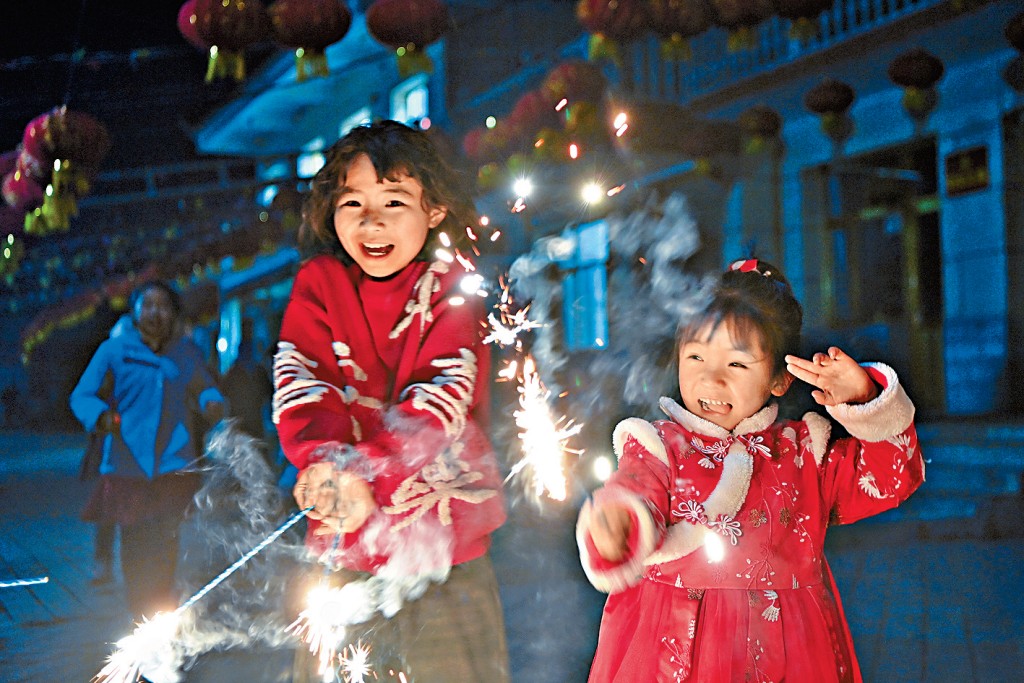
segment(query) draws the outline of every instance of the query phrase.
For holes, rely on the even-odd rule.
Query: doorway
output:
[[[944,410],[942,255],[937,187],[935,140],[921,140],[832,164],[826,170],[829,212],[825,224],[821,278],[829,285],[822,294],[822,304],[831,325],[859,360],[879,360],[894,366],[921,410],[938,414]]]

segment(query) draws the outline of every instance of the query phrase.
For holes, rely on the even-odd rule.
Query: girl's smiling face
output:
[[[760,335],[752,333],[745,339],[739,337],[733,324],[727,319],[716,325],[706,325],[699,329],[692,339],[681,344],[679,350],[679,386],[684,405],[690,412],[731,432],[740,422],[763,408],[770,396],[782,396],[789,387],[793,377],[784,372],[774,378],[771,358],[764,349]]]
[[[378,180],[377,170],[366,154],[355,157],[348,169],[336,202],[333,220],[335,231],[346,253],[371,277],[384,278],[397,273],[414,260],[425,244],[429,231],[438,225],[447,215],[444,207],[430,207],[425,205],[422,186],[419,181],[404,173],[397,173],[395,178]]]

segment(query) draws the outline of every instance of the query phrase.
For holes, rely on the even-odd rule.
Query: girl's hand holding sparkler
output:
[[[596,504],[591,505],[589,531],[596,550],[603,559],[610,562],[616,562],[622,560],[628,552],[628,542],[632,528],[631,515],[625,507],[614,504]]]
[[[324,524],[314,533],[321,535],[341,533],[352,533],[360,528],[377,508],[372,489],[366,481],[350,472],[339,469],[332,462],[320,462],[309,466],[299,474],[293,493],[300,508],[314,507],[307,516]]]

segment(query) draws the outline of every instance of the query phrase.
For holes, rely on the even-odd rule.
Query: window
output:
[[[391,118],[402,123],[412,124],[428,116],[428,98],[427,75],[419,74],[408,79],[394,88],[391,97]]]
[[[343,120],[339,127],[339,138],[342,137],[355,127],[372,122],[371,110],[367,107],[363,107],[347,117]]]
[[[556,261],[563,274],[563,316],[566,349],[570,351],[605,348],[608,342],[607,293],[608,228],[606,222],[598,221],[580,226],[566,233],[565,239],[574,244],[574,248]]]

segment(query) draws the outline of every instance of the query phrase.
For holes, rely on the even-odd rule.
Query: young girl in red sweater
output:
[[[371,650],[372,663],[416,681],[507,681],[507,654],[497,585],[488,555],[491,533],[505,521],[500,471],[487,434],[489,359],[482,337],[485,314],[480,297],[462,297],[458,285],[467,272],[456,262],[436,257],[441,231],[456,239],[476,217],[454,174],[425,133],[389,120],[353,129],[327,152],[325,165],[315,176],[305,210],[306,229],[322,252],[299,268],[282,322],[274,370],[274,418],[285,455],[299,470],[294,496],[301,509],[313,505],[306,541],[331,568],[335,585],[369,578],[384,570],[392,580],[409,581],[450,573],[442,583],[431,582],[424,595],[407,601],[395,615],[354,628]],[[296,680],[319,680],[315,658],[297,662]]]
[[[924,481],[924,467],[913,422],[914,408],[891,369],[881,364],[859,365],[836,346],[807,360],[791,355],[798,347],[802,312],[786,280],[775,266],[752,259],[735,263],[722,277],[709,307],[681,330],[678,342],[680,405],[666,398],[660,404],[669,419],[651,423],[631,417],[615,428],[612,442],[619,460],[618,471],[581,511],[576,532],[584,568],[594,586],[609,593],[590,677],[593,682],[772,681],[852,682],[861,680],[850,634],[823,550],[826,529],[832,524],[850,523],[899,505]],[[814,412],[799,420],[777,420],[778,406],[771,400],[786,393],[794,376],[816,387],[811,396],[851,434],[848,438],[831,439],[829,421]]]

